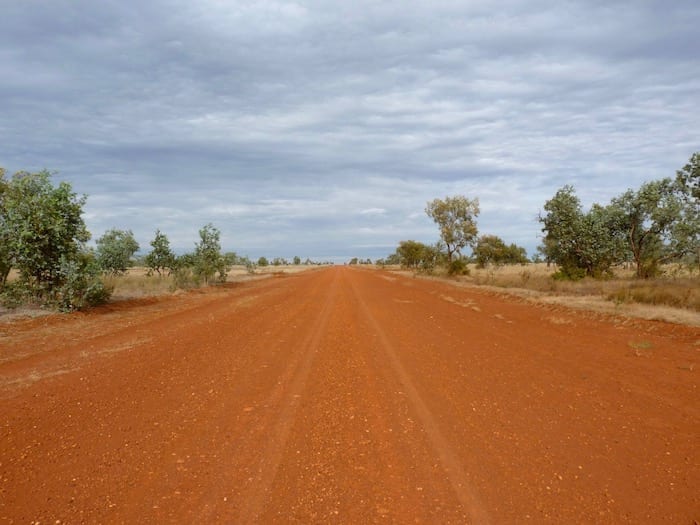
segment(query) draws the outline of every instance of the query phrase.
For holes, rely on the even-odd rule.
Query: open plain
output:
[[[119,302],[88,312],[0,323],[0,523],[689,523],[700,521],[700,406],[698,388],[700,332],[697,327],[584,313],[555,305],[537,305],[511,297],[373,270],[333,267],[170,296]]]

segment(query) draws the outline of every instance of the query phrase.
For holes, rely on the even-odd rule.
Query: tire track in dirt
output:
[[[86,369],[65,375],[60,381],[48,380],[36,384],[12,403],[16,417],[23,412],[31,416],[26,427],[38,429],[24,437],[19,418],[9,420],[7,426],[0,424],[0,452],[11,449],[12,442],[31,442],[31,453],[19,462],[12,453],[0,454],[0,477],[15,465],[9,486],[17,487],[11,498],[3,499],[0,479],[0,517],[5,504],[25,500],[23,518],[54,521],[72,516],[45,506],[42,496],[63,501],[65,491],[89,522],[131,522],[151,515],[155,521],[194,520],[201,509],[215,509],[226,496],[231,507],[232,487],[244,485],[247,461],[257,460],[270,424],[262,416],[268,410],[245,411],[246,407],[264,407],[271,391],[286,378],[285,372],[298,358],[295,324],[301,333],[314,319],[306,314],[319,308],[314,304],[330,280],[331,274],[318,278],[306,274],[255,284],[244,296],[258,298],[240,309],[237,289],[212,302],[210,297],[196,297],[201,307],[188,308],[184,315],[145,317],[138,323],[158,334],[158,345],[135,346],[129,350],[85,363]],[[52,476],[44,477],[36,460],[50,456]],[[231,482],[210,466],[234,469],[238,477]],[[135,330],[119,328],[117,335],[122,342],[138,336]],[[91,464],[92,472],[74,468],[77,462]],[[92,319],[98,327],[104,320],[99,314]],[[67,444],[69,453],[51,450],[63,446]],[[55,352],[65,354],[59,341]],[[28,405],[37,409],[26,413]]]
[[[281,405],[273,427],[267,438],[267,442],[255,475],[242,496],[243,506],[236,522],[244,524],[255,523],[263,509],[266,500],[270,495],[270,490],[282,458],[286,445],[314,359],[319,349],[319,343],[325,332],[338,288],[338,274],[335,273],[324,303],[314,323],[301,344],[301,359],[289,367],[290,379],[279,384],[289,383],[287,390],[280,389],[272,393],[267,405]]]
[[[490,518],[476,490],[455,451],[441,431],[433,415],[415,386],[409,374],[403,365],[393,345],[380,325],[367,306],[355,283],[351,281],[350,286],[364,316],[378,337],[393,372],[403,386],[410,401],[427,434],[434,449],[441,462],[453,488],[454,492],[463,508],[470,518],[470,523],[487,525],[491,522]]]
[[[303,351],[306,345],[296,344],[297,328],[303,333],[313,332],[314,320],[307,317],[309,309],[315,310],[314,302],[328,285],[328,274],[321,279],[309,278],[307,273],[276,282],[274,293],[257,296],[250,301],[251,310],[244,312],[237,310],[238,305],[217,319],[217,329],[228,333],[232,341],[246,341],[245,362],[232,372],[233,389],[224,389],[218,397],[216,406],[207,407],[199,416],[206,419],[206,426],[198,427],[194,436],[184,436],[179,446],[171,454],[182,459],[203,450],[210,450],[208,463],[216,465],[216,471],[205,473],[205,478],[194,488],[177,485],[177,495],[189,492],[187,507],[171,506],[167,512],[157,516],[180,516],[190,522],[236,522],[237,509],[245,504],[246,499],[239,495],[252,483],[259,483],[260,465],[267,464],[266,450],[261,444],[267,443],[273,433],[269,430],[278,422],[290,383],[294,381],[307,355]],[[183,481],[183,465],[173,464],[166,478]],[[158,480],[149,480],[155,490],[163,490],[157,486]],[[288,353],[281,350],[288,341],[291,345]],[[224,361],[217,357],[218,366],[224,365]]]

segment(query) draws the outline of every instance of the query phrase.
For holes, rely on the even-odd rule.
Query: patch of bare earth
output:
[[[87,313],[22,320],[0,324],[0,521],[11,523],[191,522],[252,523],[692,523],[700,518],[698,368],[700,332],[696,327],[604,315],[383,272],[345,268],[330,268],[206,290],[116,303]]]

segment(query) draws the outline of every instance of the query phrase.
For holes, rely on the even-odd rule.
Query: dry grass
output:
[[[598,279],[586,278],[579,281],[556,280],[551,277],[556,268],[541,264],[515,265],[484,269],[470,268],[470,275],[459,279],[473,284],[493,286],[501,288],[520,288],[558,295],[575,296],[598,296],[617,303],[637,303],[669,306],[688,309],[700,312],[700,277],[691,274],[676,265],[667,267],[664,276],[649,280],[636,279],[632,269],[619,269],[611,279]]]
[[[565,306],[581,310],[646,319],[661,320],[700,327],[700,275],[692,274],[676,265],[669,265],[662,277],[649,280],[636,279],[632,269],[619,269],[612,278],[604,280],[588,278],[578,281],[555,280],[551,277],[557,268],[542,264],[517,265],[480,269],[470,266],[470,275],[449,279],[454,283],[466,286],[476,286],[498,293],[506,292],[531,301]],[[395,272],[410,274],[397,268]],[[432,276],[443,279],[445,274]]]
[[[112,297],[118,299],[136,298],[154,296],[170,293],[173,285],[173,278],[169,276],[148,276],[144,268],[132,268],[125,275],[117,276],[109,276],[104,278],[105,284],[114,290]]]
[[[149,276],[146,268],[136,267],[128,270],[126,275],[105,277],[105,282],[114,288],[113,299],[128,299],[155,296],[171,293],[174,288],[174,280],[172,276],[162,275],[163,276],[153,275]],[[263,278],[281,274],[296,273],[314,268],[315,266],[272,266],[256,269],[254,273],[248,272],[245,266],[233,266],[227,276],[227,282],[238,282]]]
[[[112,299],[121,300],[157,296],[172,293],[174,289],[174,280],[172,276],[165,275],[159,276],[157,274],[149,276],[146,267],[135,267],[128,270],[126,274],[118,276],[108,276],[104,277],[105,284],[113,288]],[[287,266],[270,266],[256,269],[254,273],[249,273],[245,266],[233,266],[227,276],[227,282],[238,282],[269,277],[276,275],[296,273],[319,267],[302,265],[296,266],[291,265]],[[0,305],[0,316],[4,319],[41,315],[45,315],[51,311],[30,307],[26,307],[13,310],[4,309]],[[9,281],[17,280],[19,273],[13,270],[10,274]]]
[[[634,281],[628,283],[620,282],[608,292],[608,299],[621,303],[640,303],[656,305],[666,305],[700,311],[700,284],[697,279],[679,279],[675,280]]]

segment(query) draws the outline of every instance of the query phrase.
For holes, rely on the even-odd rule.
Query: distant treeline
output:
[[[606,205],[594,204],[588,211],[584,211],[572,185],[566,185],[544,204],[544,212],[537,218],[542,225],[543,241],[534,259],[557,264],[556,278],[577,279],[585,276],[600,277],[610,274],[615,265],[634,264],[638,278],[648,278],[659,274],[663,263],[681,262],[696,270],[700,264],[700,153],[694,153],[688,163],[675,176],[645,183],[638,189],[630,189],[613,199]],[[438,267],[445,267],[450,274],[467,272],[467,263],[473,262],[478,266],[527,263],[528,259],[525,249],[514,244],[507,244],[496,235],[478,235],[476,219],[479,213],[479,201],[459,195],[429,202],[425,211],[439,227],[440,241],[431,245],[412,240],[401,241],[395,251],[385,259],[378,260],[376,264],[399,264],[407,268],[431,271]],[[471,256],[461,253],[466,248],[472,248]]]

